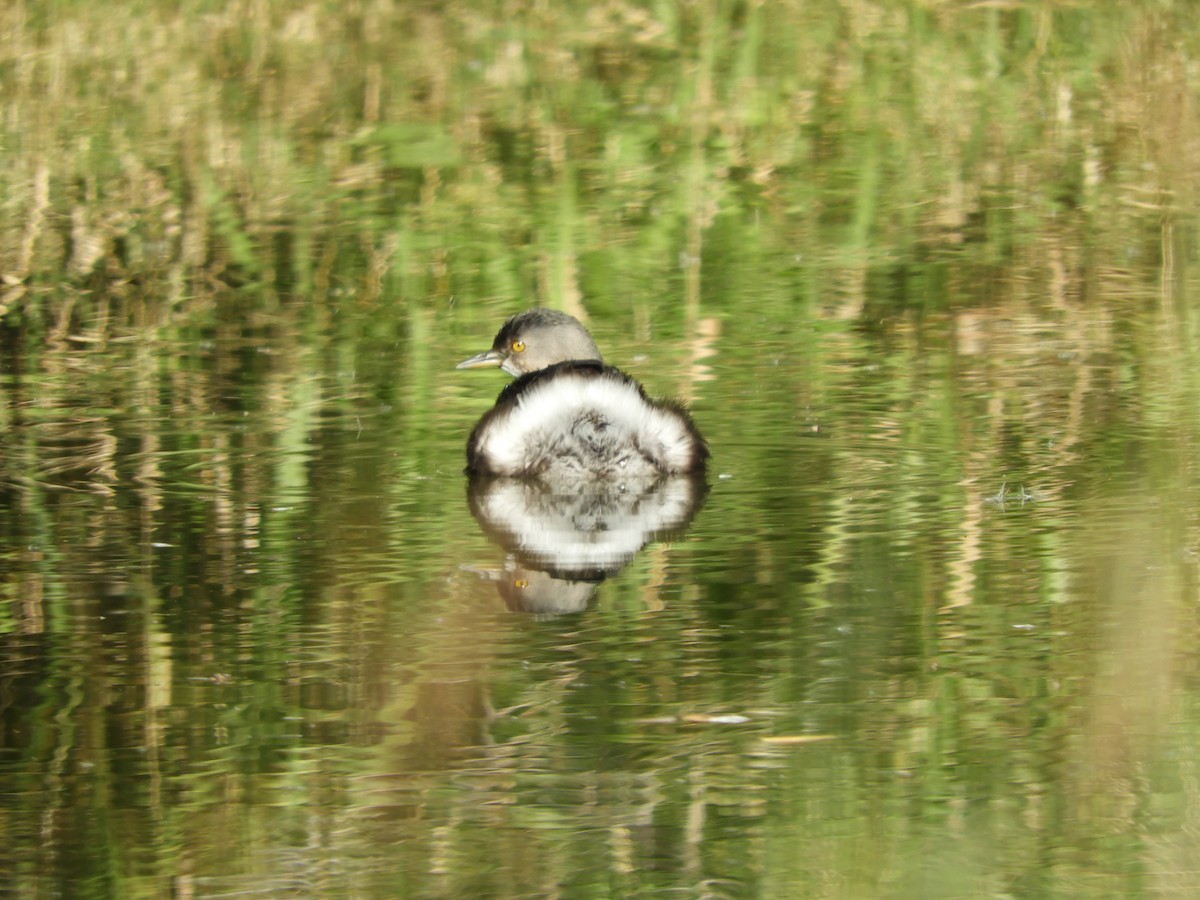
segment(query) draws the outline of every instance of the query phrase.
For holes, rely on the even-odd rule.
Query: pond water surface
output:
[[[614,324],[596,329],[599,341],[654,388],[673,393],[695,371],[693,410],[714,451],[707,485],[671,485],[631,504],[618,498],[470,490],[462,470],[464,436],[504,379],[452,367],[491,333],[432,327],[428,370],[391,379],[391,354],[381,354],[377,380],[333,368],[277,376],[273,359],[302,351],[285,336],[147,350],[135,335],[100,360],[64,353],[52,394],[65,399],[115,364],[143,402],[120,408],[42,405],[23,379],[10,379],[9,452],[33,456],[38,483],[10,483],[2,686],[5,867],[29,895],[174,890],[186,895],[630,896],[677,890],[711,896],[846,896],[1123,895],[1189,885],[1197,735],[1197,435],[1195,377],[1170,316],[1149,308],[1128,323],[1151,333],[1159,355],[1143,364],[1120,358],[1111,321],[959,316],[867,333],[856,323],[800,323],[783,335],[728,322],[709,358],[686,370],[670,343],[643,347]]]
[[[24,897],[1183,897],[1200,895],[1200,353],[1194,14],[1172,4],[1083,12],[1041,3],[959,11],[919,4],[782,5],[774,21],[757,5],[666,14],[618,4],[599,19],[484,24],[472,3],[413,15],[394,83],[364,20],[327,80],[308,54],[316,7],[225,28],[204,52],[255,138],[227,153],[210,126],[158,186],[189,185],[178,209],[108,172],[139,157],[109,130],[76,180],[63,156],[33,157],[29,206],[14,193],[16,231],[1,231],[0,353],[0,894]],[[504,317],[538,302],[585,314],[605,356],[658,394],[686,400],[713,453],[705,479],[557,496],[514,482],[472,484],[463,473],[465,439],[507,377],[453,366],[488,346]],[[81,10],[11,29],[73,59]],[[322,119],[304,92],[347,83],[344,64],[366,85]],[[239,180],[226,169],[249,146],[262,167]],[[103,205],[118,188],[144,198],[117,215]],[[238,27],[266,29],[263,45],[235,41]],[[282,95],[303,108],[253,112]],[[65,253],[54,276],[27,267]],[[90,234],[110,257],[80,258]],[[168,62],[147,44],[146,70]]]

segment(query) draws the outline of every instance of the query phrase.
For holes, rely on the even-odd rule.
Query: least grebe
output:
[[[684,407],[670,401],[650,400],[636,380],[604,362],[591,336],[578,320],[562,312],[536,308],[508,319],[497,334],[491,349],[459,363],[459,369],[497,366],[515,377],[472,431],[467,448],[468,472],[488,475],[586,479],[637,478],[703,472],[709,450]]]

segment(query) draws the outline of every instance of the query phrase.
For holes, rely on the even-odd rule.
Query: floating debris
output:
[[[776,745],[800,745],[836,739],[834,735],[824,734],[816,734],[814,735],[791,735],[769,736],[761,738],[764,743]]]
[[[1023,485],[1011,492],[1007,487],[1006,479],[996,494],[984,498],[984,504],[995,505],[1004,508],[1008,502],[1019,502],[1023,507],[1026,502],[1035,502],[1043,499],[1043,495],[1035,491],[1028,491]]]
[[[705,714],[690,714],[682,717],[684,722],[702,724],[743,724],[752,720],[748,717],[743,715],[733,714],[703,715]]]

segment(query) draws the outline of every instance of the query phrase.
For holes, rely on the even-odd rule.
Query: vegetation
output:
[[[926,0],[553,4],[152,0],[17,2],[0,5],[0,770],[7,784],[0,888],[22,896],[214,896],[244,892],[366,896],[629,896],[672,891],[755,896],[1109,896],[1195,891],[1192,750],[1200,737],[1194,675],[1200,385],[1195,287],[1200,9],[1185,1],[948,3]],[[463,437],[499,384],[451,365],[487,345],[502,316],[536,302],[587,314],[606,353],[658,392],[688,399],[715,453],[710,496],[686,541],[651,546],[599,589],[590,614],[540,622],[509,613],[477,570],[505,561],[469,517],[460,470]]]
[[[759,267],[785,253],[799,259],[801,300],[854,308],[883,301],[891,310],[996,300],[1021,288],[993,284],[991,297],[970,296],[975,272],[1004,270],[1020,283],[1029,269],[1083,262],[1053,254],[1087,252],[1119,264],[1159,251],[1159,224],[1146,206],[1170,215],[1194,198],[1196,169],[1186,146],[1196,10],[1187,3],[962,5],[929,2],[636,5],[622,2],[562,6],[284,2],[138,2],[109,9],[86,4],[13,3],[0,12],[2,96],[0,262],[8,327],[37,322],[50,329],[106,300],[138,298],[160,315],[190,315],[224,289],[240,288],[243,309],[281,296],[329,306],[349,292],[358,304],[445,309],[451,304],[543,302],[602,313],[655,303],[692,312],[722,308],[722,284],[705,278],[706,264],[734,258]],[[826,281],[831,262],[847,280]]]

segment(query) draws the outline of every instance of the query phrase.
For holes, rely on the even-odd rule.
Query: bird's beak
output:
[[[455,369],[468,369],[486,367],[498,367],[502,365],[503,360],[499,352],[493,350],[489,350],[465,360],[457,365]]]

